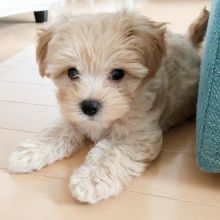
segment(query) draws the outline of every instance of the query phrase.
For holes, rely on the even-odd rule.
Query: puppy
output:
[[[70,179],[69,187],[73,196],[81,202],[96,203],[102,200],[119,194],[125,185],[135,176],[139,176],[145,169],[158,155],[162,146],[162,133],[170,127],[183,121],[195,114],[196,101],[200,67],[200,58],[197,50],[204,37],[209,13],[204,9],[202,13],[190,27],[187,36],[166,32],[165,24],[152,21],[146,17],[127,11],[105,14],[72,16],[53,24],[47,29],[40,32],[37,50],[37,59],[41,76],[45,76],[51,79],[57,87],[57,98],[63,119],[49,128],[44,130],[31,139],[20,145],[10,158],[9,163],[9,170],[13,173],[25,173],[40,169],[56,161],[70,156],[78,149],[83,146],[85,138],[91,139],[94,143],[83,164],[75,170]]]

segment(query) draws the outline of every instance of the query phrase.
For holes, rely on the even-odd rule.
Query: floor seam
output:
[[[216,207],[220,207],[220,204],[213,204],[200,202],[189,200],[176,198],[170,197],[159,195],[152,194],[148,193],[137,192],[132,190],[127,189],[123,190],[126,191],[138,194],[145,195],[149,196],[162,198],[172,200],[184,202],[196,204],[201,205]]]
[[[40,83],[26,82],[13,81],[5,80],[0,79],[0,82],[10,83],[19,84],[25,84],[30,85],[41,86],[53,88],[55,87],[52,85]],[[0,74],[1,76],[1,72]]]
[[[24,102],[14,101],[4,100],[0,99],[0,102],[14,103],[19,104],[31,105],[35,106],[39,106],[53,108],[58,108],[58,107],[54,105],[55,106],[51,105],[39,104],[35,103],[37,104]]]
[[[36,176],[46,177],[47,178],[60,180],[67,181],[67,179],[65,178],[60,177],[56,177],[48,175],[46,175],[34,172],[28,173],[19,173],[21,174],[17,173],[18,174],[14,173],[10,173],[8,169],[6,168],[2,168],[4,167],[0,168],[0,170],[3,170],[7,173],[13,175],[23,175],[27,174],[28,176],[28,174]]]
[[[30,131],[22,130],[18,129],[14,129],[10,128],[0,127],[0,129],[13,131],[24,132],[34,134],[38,132]]]
[[[166,149],[162,149],[163,152],[175,153],[179,153],[190,156],[195,156],[195,153],[190,153],[178,151]]]

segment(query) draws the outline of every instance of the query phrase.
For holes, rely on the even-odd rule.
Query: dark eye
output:
[[[112,80],[119,80],[123,78],[124,76],[124,70],[120,69],[113,69],[111,73],[110,72],[110,76],[109,79]]]
[[[68,77],[73,80],[80,78],[79,77],[79,73],[77,69],[73,67],[73,68],[68,69]]]

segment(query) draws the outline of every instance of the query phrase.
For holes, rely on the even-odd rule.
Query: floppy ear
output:
[[[150,25],[150,29],[152,30],[146,33],[145,31],[144,42],[146,45],[145,46],[145,58],[146,64],[149,68],[150,71],[149,72],[150,75],[154,75],[157,71],[158,69],[161,65],[163,58],[166,53],[165,34],[166,30],[165,25],[165,23],[152,22],[151,20]]]
[[[37,62],[39,66],[40,75],[43,77],[45,76],[45,74],[46,60],[47,56],[48,44],[50,41],[52,37],[52,33],[51,30],[47,29],[48,30],[42,29],[38,31],[38,39],[36,51],[36,56]]]
[[[161,64],[163,58],[166,53],[165,37],[166,29],[166,23],[156,22],[152,21],[146,17],[141,15],[137,15],[132,13],[127,12],[127,14],[130,18],[130,24],[127,28],[127,36],[128,38],[134,36],[138,39],[138,45],[139,49],[141,52],[142,56],[144,56],[144,64],[149,70],[148,77],[149,75],[153,76],[157,71]]]

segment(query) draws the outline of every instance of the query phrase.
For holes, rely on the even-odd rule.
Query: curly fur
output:
[[[162,133],[171,126],[182,122],[195,113],[196,100],[200,66],[200,58],[197,52],[197,46],[200,42],[191,35],[190,41],[184,36],[168,32],[165,27],[165,23],[157,23],[145,17],[131,12],[124,11],[115,13],[88,15],[72,16],[53,24],[47,29],[40,32],[37,50],[37,57],[41,75],[49,77],[57,87],[57,96],[63,120],[52,127],[41,132],[20,146],[10,158],[9,171],[17,173],[30,172],[41,168],[55,161],[69,156],[81,146],[86,136],[94,142],[94,146],[88,154],[84,163],[71,175],[69,187],[73,196],[82,202],[95,203],[107,198],[117,195],[132,178],[141,174],[153,159],[157,158],[162,146]],[[86,99],[94,99],[102,102],[102,110],[92,118],[87,116],[81,111],[79,103]],[[122,80],[115,82],[109,80],[109,74],[114,67],[124,69],[126,75]],[[81,77],[77,80],[70,80],[67,75],[67,68],[76,67]],[[199,32],[207,27],[195,26]]]

